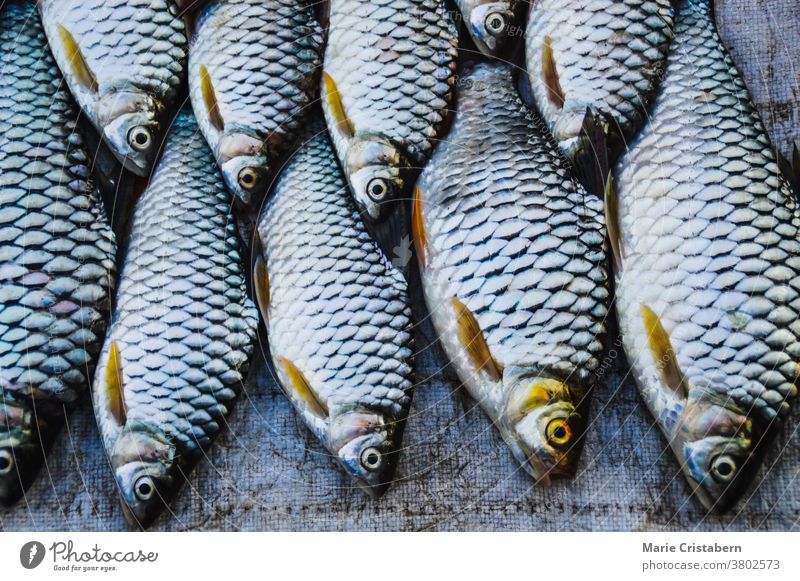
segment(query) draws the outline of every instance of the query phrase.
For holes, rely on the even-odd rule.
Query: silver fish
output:
[[[645,122],[647,108],[660,79],[672,36],[674,13],[671,0],[539,0],[531,4],[526,33],[526,60],[530,84],[537,108],[564,151],[579,165],[588,164],[582,156],[595,156],[595,151],[583,151],[593,145],[579,137],[587,121],[601,123],[585,116],[588,109],[600,119],[612,160],[625,142],[633,137]],[[608,174],[601,176],[603,184]]]
[[[175,119],[150,183],[136,205],[127,249],[123,262],[110,330],[103,347],[94,384],[94,410],[128,520],[134,525],[146,528],[164,508],[225,424],[225,419],[241,389],[255,341],[258,314],[247,296],[238,240],[231,212],[231,197],[192,115],[182,111]]]
[[[618,270],[616,292],[622,337],[642,396],[670,444],[694,492],[707,508],[722,513],[736,503],[753,479],[767,445],[796,396],[800,356],[800,219],[796,202],[779,171],[770,141],[743,81],[716,32],[710,0],[679,1],[674,46],[649,122],[620,161],[616,176],[616,193],[609,187],[609,227]]]
[[[65,415],[86,394],[105,330],[114,278],[116,244],[99,195],[90,180],[89,160],[83,139],[76,126],[78,113],[47,46],[41,22],[32,2],[7,1],[0,4],[0,198],[0,505],[11,505],[23,495],[45,461],[44,455],[65,421]]]
[[[402,229],[386,218],[398,218],[402,207],[398,200],[408,191],[415,178],[414,171],[424,166],[441,132],[452,100],[457,54],[457,32],[442,0],[330,0],[329,36],[324,59],[321,94],[325,116],[339,158],[359,209],[387,250],[391,249]]]
[[[412,381],[412,342],[408,288],[402,274],[389,262],[366,231],[337,162],[334,151],[321,118],[310,125],[305,142],[283,171],[257,225],[262,253],[256,263],[254,279],[262,317],[267,325],[271,356],[280,383],[305,423],[364,490],[377,497],[389,487],[399,453],[404,422],[411,402]]]
[[[517,93],[511,67],[500,63],[477,65],[462,77],[457,96],[459,105],[449,136],[438,147],[421,176],[415,196],[412,224],[426,302],[439,337],[464,386],[482,406],[524,468],[543,484],[575,473],[588,417],[588,404],[602,350],[610,299],[602,200],[588,194],[570,175],[569,167],[541,121],[523,105]]]
[[[189,53],[189,80],[190,94],[201,130],[211,146],[229,189],[246,205],[258,209],[267,191],[278,161],[289,150],[305,120],[318,85],[322,58],[322,31],[307,0],[216,0],[207,3],[197,15]]]
[[[166,116],[172,107],[185,70],[187,40],[184,24],[171,0],[38,0],[39,5],[51,49],[71,91],[79,105],[126,168],[140,176],[148,176],[161,144]]]
[[[455,0],[464,20],[466,29],[480,51],[489,56],[497,55],[504,47],[511,37],[511,29],[518,13],[525,3],[520,0]]]

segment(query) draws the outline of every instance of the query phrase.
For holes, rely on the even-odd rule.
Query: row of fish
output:
[[[707,508],[724,512],[744,493],[796,390],[800,327],[798,210],[748,93],[715,31],[710,0],[537,1],[528,13],[521,93],[512,67],[499,61],[459,64],[457,20],[443,0],[331,0],[324,21],[305,0],[170,2],[159,0],[39,0],[38,5],[18,0],[4,3],[0,23],[3,102],[0,112],[0,389],[0,500],[9,505],[29,486],[57,429],[94,377],[93,396],[98,423],[128,518],[144,527],[160,513],[221,428],[244,380],[256,337],[256,304],[265,325],[275,374],[306,424],[361,487],[378,496],[393,478],[414,382],[407,268],[388,258],[411,229],[425,297],[436,332],[462,383],[484,409],[524,468],[542,483],[575,474],[611,312],[613,264],[620,329],[642,396],[667,437],[689,481]],[[75,125],[76,112],[58,69],[78,105],[125,168],[150,180],[133,209],[117,277],[114,239],[91,177],[89,154]],[[487,57],[508,51],[523,2],[458,0],[467,32]],[[252,292],[247,292],[243,241],[253,249]],[[185,74],[192,107],[175,115]]]

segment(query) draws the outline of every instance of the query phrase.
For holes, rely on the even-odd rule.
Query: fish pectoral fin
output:
[[[685,399],[688,394],[688,390],[675,352],[673,348],[668,334],[657,314],[648,305],[640,304],[640,310],[647,335],[649,348],[654,361],[660,372],[665,385],[680,399]]]
[[[82,50],[69,30],[61,24],[57,24],[57,28],[61,43],[69,64],[71,71],[77,80],[84,88],[97,94],[98,88],[96,78],[84,56]]]
[[[355,129],[353,123],[347,115],[336,82],[327,72],[323,71],[323,86],[325,93],[325,98],[335,121],[336,127],[331,129],[338,131],[344,138],[352,138],[355,134]]]
[[[209,121],[214,128],[220,133],[224,131],[224,121],[219,108],[219,104],[211,77],[206,66],[200,65],[201,88],[204,104],[209,117]]]
[[[607,230],[615,268],[617,273],[622,272],[622,257],[620,239],[619,223],[618,200],[615,188],[613,175],[609,172],[606,182],[604,210]]]
[[[412,235],[421,271],[427,266],[427,256],[428,252],[427,235],[425,230],[422,212],[421,192],[418,186],[414,193],[412,215]]]
[[[279,357],[279,361],[289,378],[289,385],[286,386],[289,397],[298,403],[300,403],[313,415],[321,420],[326,420],[330,415],[329,410],[323,401],[319,399],[305,376],[294,363],[284,357]]]
[[[259,254],[255,259],[253,280],[254,288],[254,292],[258,306],[265,324],[268,324],[268,310],[270,298],[269,280],[269,276],[265,262]]]
[[[458,337],[476,368],[488,374],[493,380],[498,381],[502,378],[502,368],[495,360],[490,351],[483,332],[480,327],[476,318],[469,308],[457,298],[453,296],[452,303],[456,312]]]
[[[544,37],[542,53],[542,79],[547,90],[548,98],[552,105],[560,109],[564,108],[565,100],[565,95],[561,85],[555,60],[551,37],[549,35]]]
[[[112,340],[110,346],[105,378],[106,399],[108,411],[112,417],[121,428],[126,424],[126,407],[124,399],[124,389],[122,369],[122,361],[121,356],[117,342]]]

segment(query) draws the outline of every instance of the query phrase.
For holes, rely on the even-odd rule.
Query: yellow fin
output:
[[[270,298],[269,279],[269,275],[264,261],[261,256],[257,256],[255,260],[254,269],[254,277],[253,281],[255,294],[257,303],[265,324],[268,324],[268,310]]]
[[[335,81],[327,72],[323,71],[323,77],[327,100],[338,127],[347,137],[353,137],[355,134],[355,129],[351,121],[345,111],[338,88]]]
[[[618,200],[614,186],[614,180],[613,176],[610,172],[606,181],[605,196],[605,211],[606,225],[613,257],[615,268],[618,272],[622,272],[622,258],[620,242],[619,217],[618,210]]]
[[[474,315],[459,299],[454,297],[452,302],[457,314],[458,334],[459,339],[467,351],[476,368],[485,372],[494,380],[500,380],[502,376],[502,370],[492,356],[484,335]]]
[[[414,194],[412,216],[412,234],[419,262],[422,269],[426,268],[427,262],[427,236],[424,227],[420,190],[417,186]]]
[[[683,379],[683,375],[669,337],[657,314],[647,305],[641,303],[640,308],[648,338],[649,347],[653,358],[661,374],[665,384],[679,397],[684,398],[687,392]]]
[[[565,96],[560,83],[552,47],[552,40],[550,36],[545,36],[544,40],[542,58],[542,71],[543,81],[546,87],[548,93],[548,97],[552,104],[560,109],[563,108],[565,101]]]
[[[58,23],[57,28],[63,47],[65,53],[73,73],[79,83],[89,90],[97,92],[98,88],[95,76],[88,65],[82,52],[77,42],[67,28]]]
[[[304,402],[308,410],[313,414],[322,419],[326,419],[329,415],[329,411],[327,407],[316,395],[302,372],[289,360],[283,357],[279,357],[279,361],[284,368],[289,378],[291,385],[292,395]]]
[[[120,426],[124,426],[126,422],[126,409],[124,399],[124,391],[120,351],[116,341],[111,341],[106,371],[105,385],[109,411],[113,417]]]
[[[219,105],[210,75],[205,65],[200,66],[201,87],[203,99],[209,118],[210,123],[217,131],[222,132],[224,129],[224,122],[219,109]]]

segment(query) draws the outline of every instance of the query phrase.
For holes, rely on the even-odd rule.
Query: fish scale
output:
[[[400,445],[401,431],[399,425],[409,412],[412,387],[412,342],[408,288],[403,276],[385,257],[368,235],[351,198],[320,115],[308,129],[302,146],[286,166],[258,223],[269,287],[268,305],[262,304],[262,313],[267,323],[271,354],[281,383],[310,428],[363,487],[372,493],[381,493],[388,484]],[[343,445],[337,431],[350,416],[371,426],[366,432],[358,431],[358,436],[369,440],[371,432],[385,433],[386,443],[374,445],[390,458],[383,469],[368,475],[346,455],[347,442]],[[303,374],[320,406],[328,410],[328,414],[316,414],[304,404],[283,360],[287,360]],[[373,415],[380,419],[376,423],[367,418]]]
[[[43,461],[42,454],[63,421],[65,407],[69,410],[86,393],[105,331],[114,277],[115,241],[99,196],[90,180],[89,160],[82,136],[75,125],[79,113],[65,88],[47,45],[40,19],[31,4],[11,1],[2,5],[0,33],[0,243],[0,456],[12,451],[18,469],[0,468],[0,504],[12,504],[29,485]],[[34,406],[39,417],[40,430],[31,415]]]
[[[680,1],[675,34],[675,48],[668,61],[662,88],[655,101],[649,123],[621,160],[617,172],[621,265],[617,280],[617,295],[623,339],[646,403],[678,453],[690,479],[708,507],[726,510],[739,497],[752,474],[725,494],[703,489],[699,473],[686,467],[684,456],[694,440],[684,435],[694,427],[690,415],[696,402],[718,401],[725,411],[746,417],[754,425],[740,432],[753,442],[747,454],[761,455],[754,448],[763,432],[770,431],[774,419],[785,416],[796,391],[800,345],[800,244],[798,206],[779,170],[768,136],[740,75],[716,33],[711,5],[701,0]],[[639,310],[646,304],[659,318],[675,353],[689,400],[676,396],[664,384],[647,343],[648,329]]]
[[[182,111],[176,118],[153,176],[136,206],[120,277],[111,327],[102,352],[95,382],[95,412],[128,512],[144,527],[164,508],[157,499],[138,507],[125,471],[131,456],[146,453],[135,445],[137,434],[151,434],[155,440],[163,443],[177,459],[155,485],[167,501],[180,484],[179,471],[189,471],[223,428],[228,413],[241,390],[255,342],[257,315],[247,295],[235,225],[231,213],[231,200],[207,146],[198,136],[198,126],[190,113]],[[117,372],[121,381],[125,415],[122,420],[113,412],[114,400],[111,385]],[[119,353],[117,365],[110,363],[113,345]]]
[[[449,138],[440,144],[420,179],[414,215],[414,224],[426,301],[439,336],[464,385],[487,412],[522,463],[538,478],[547,479],[547,472],[527,464],[536,451],[525,448],[509,423],[509,403],[520,388],[513,370],[557,378],[568,384],[574,400],[584,406],[599,363],[608,310],[609,294],[601,200],[586,193],[571,177],[569,167],[537,118],[519,101],[509,66],[481,64],[466,73],[458,94],[459,106]],[[494,380],[470,360],[471,349],[460,335],[463,319],[452,303],[457,298],[470,312],[481,332],[470,338],[472,345],[484,343],[494,365],[507,372]],[[507,169],[496,173],[495,163]]]
[[[189,68],[190,94],[202,132],[213,149],[231,190],[243,200],[259,208],[270,182],[267,175],[262,176],[255,195],[241,186],[237,178],[242,164],[227,163],[231,157],[247,155],[242,151],[228,152],[224,145],[225,139],[242,133],[258,141],[261,152],[246,162],[271,174],[282,155],[286,154],[296,138],[317,89],[322,57],[323,34],[314,16],[311,4],[306,0],[228,0],[209,2],[197,15],[190,49]],[[206,67],[215,93],[219,114],[224,122],[222,130],[214,125],[204,98],[201,67]]]

